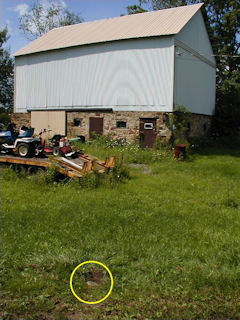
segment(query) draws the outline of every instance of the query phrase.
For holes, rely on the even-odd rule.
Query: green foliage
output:
[[[240,107],[239,109],[240,103],[240,72],[238,71],[229,80],[225,80],[220,88],[218,88],[217,94],[216,109],[215,114],[213,120],[213,133],[218,136],[223,137],[221,136],[233,137],[230,139],[236,140],[240,138]]]
[[[145,2],[140,0],[139,1],[139,5],[133,5],[127,6],[127,9],[128,15],[134,14],[147,12],[147,10],[142,7],[142,4]]]
[[[175,1],[169,0],[152,0],[151,2],[153,10],[158,10],[163,9],[175,7],[182,6],[196,2],[200,2],[198,1],[180,0],[173,0]]]
[[[93,171],[93,173],[88,174],[82,177],[79,182],[81,188],[94,189],[101,187],[99,186],[111,187],[115,187],[121,182],[125,182],[130,179],[130,175],[129,170],[126,166],[122,164],[118,161],[115,167],[109,170],[109,172],[105,173],[100,173],[97,171]]]
[[[189,128],[188,126],[190,122],[191,124],[191,113],[187,111],[187,109],[183,106],[179,106],[178,108],[174,110],[172,114],[169,115],[169,120],[167,124],[169,129],[172,130],[172,135],[170,141],[172,145],[180,144],[184,144],[189,145]]]
[[[56,166],[51,166],[45,173],[44,177],[45,183],[50,184],[57,182],[59,180],[60,176]]]
[[[124,159],[124,163],[146,164],[172,158],[172,150],[170,146],[163,143],[157,140],[153,149],[146,149],[141,147],[138,141],[134,142],[129,142],[124,139],[114,139],[114,136],[111,134],[107,134],[109,135],[96,136],[96,139],[88,141],[85,143],[75,143],[77,149],[83,150],[86,153],[91,154],[98,155],[98,157],[103,159],[109,155],[114,156],[118,159]]]
[[[240,178],[239,171],[239,150],[213,149],[204,151],[190,162],[179,162],[168,160],[152,164],[152,173],[144,174],[138,169],[131,169],[131,179],[113,188],[107,188],[103,185],[96,189],[84,189],[75,184],[56,185],[52,184],[36,184],[32,180],[19,178],[14,172],[11,178],[7,169],[1,169],[1,307],[3,319],[60,319],[59,313],[63,319],[195,319],[238,319],[240,314],[239,298],[240,290],[240,245],[239,230],[240,226],[239,203]],[[80,304],[73,296],[69,288],[69,280],[71,272],[80,263],[88,260],[97,260],[107,265],[113,274],[114,280],[113,292],[106,302],[94,308]]]
[[[37,0],[32,4],[27,13],[20,17],[19,22],[19,29],[23,32],[27,39],[32,40],[37,38],[41,36],[54,28],[80,23],[82,22],[82,18],[77,14],[71,12],[63,7],[62,4],[58,4],[56,1],[50,2],[50,4],[46,6],[42,1]]]
[[[1,69],[0,76],[0,104],[3,104],[2,105],[10,110],[12,110],[13,106],[13,79],[14,63],[12,58],[11,58],[9,49],[5,46],[9,38],[7,28],[2,29],[1,27],[0,29],[0,71]],[[4,120],[7,117],[3,116]]]
[[[148,11],[145,7],[144,9],[144,4],[148,3],[147,2],[146,0],[139,0],[139,3],[138,4],[130,5],[126,7],[127,13],[129,15],[141,13],[147,12]],[[120,15],[122,16],[125,14]]]
[[[3,125],[7,125],[10,121],[11,120],[9,115],[5,112],[0,112],[0,123],[5,124]]]

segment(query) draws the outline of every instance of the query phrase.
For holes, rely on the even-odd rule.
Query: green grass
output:
[[[187,162],[177,162],[167,157],[153,163],[151,173],[143,174],[142,169],[131,169],[131,179],[114,186],[101,186],[96,189],[81,189],[77,183],[64,184],[39,184],[36,177],[22,178],[7,169],[1,169],[2,285],[2,319],[169,319],[178,318],[191,319],[195,318],[204,319],[235,318],[240,317],[240,168],[240,153],[236,151],[213,149],[194,156]],[[69,282],[71,273],[78,264],[87,260],[97,260],[107,265],[113,274],[114,280],[114,288],[112,294],[104,303],[94,306],[86,306],[76,300],[70,291]],[[113,150],[86,146],[101,157]],[[131,151],[126,157],[131,160]],[[145,151],[151,156],[153,151]]]

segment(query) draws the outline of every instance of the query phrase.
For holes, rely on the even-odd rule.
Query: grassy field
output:
[[[81,188],[77,183],[57,184],[46,184],[36,176],[22,177],[7,169],[1,169],[1,247],[2,293],[1,306],[3,319],[35,319],[77,320],[84,319],[222,319],[240,317],[240,151],[213,149],[192,156],[190,160],[183,162],[175,161],[160,151],[158,157],[156,151],[138,151],[143,153],[135,155],[133,151],[126,154],[125,159],[129,162],[149,163],[143,167],[130,168],[130,179],[116,185],[103,185],[98,188]],[[73,296],[68,285],[71,273],[78,264],[88,260],[97,260],[108,266],[114,276],[114,288],[109,298],[102,303],[94,306],[84,305]],[[119,156],[125,150],[113,149],[95,149],[90,146],[87,151],[97,152],[102,157],[106,154],[115,153]]]

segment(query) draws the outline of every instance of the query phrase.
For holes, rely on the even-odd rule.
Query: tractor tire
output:
[[[19,156],[24,158],[31,157],[33,153],[33,146],[30,144],[25,143],[21,143],[17,146],[18,154]]]

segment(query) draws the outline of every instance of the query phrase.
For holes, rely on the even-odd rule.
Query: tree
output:
[[[10,55],[10,50],[4,45],[7,41],[9,39],[7,27],[3,29],[0,29],[0,68],[1,72],[0,73],[0,104],[5,107],[9,109],[13,109],[13,80],[14,68],[14,64],[13,60]]]
[[[147,10],[143,8],[143,4],[146,3],[146,0],[139,0],[139,4],[137,5],[133,5],[127,6],[127,9],[126,7],[128,14],[128,15],[140,13],[147,12]]]
[[[152,7],[155,10],[157,10],[169,8],[180,6],[186,5],[192,2],[193,1],[181,0],[177,0],[173,1],[167,0],[153,0],[151,1]],[[196,0],[195,2],[197,2]]]
[[[23,32],[27,39],[32,40],[36,39],[49,31],[54,28],[80,23],[83,21],[79,15],[69,11],[69,10],[64,8],[63,5],[59,4],[56,2],[50,2],[49,5],[44,5],[40,0],[36,0],[31,6],[25,14],[20,17],[19,22],[19,29]]]

